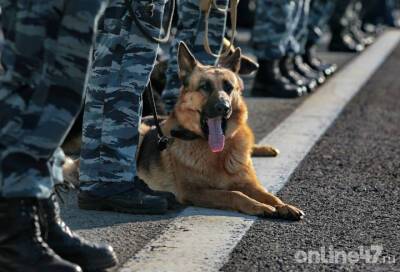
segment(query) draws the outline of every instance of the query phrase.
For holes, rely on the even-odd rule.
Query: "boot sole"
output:
[[[108,269],[116,266],[118,263],[115,253],[113,257],[116,258],[112,261],[106,262],[97,262],[97,263],[90,266],[81,266],[84,270],[85,271],[89,272],[102,271],[106,269]]]

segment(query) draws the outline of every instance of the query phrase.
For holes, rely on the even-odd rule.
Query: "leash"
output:
[[[160,126],[160,123],[158,117],[155,101],[154,97],[154,93],[151,82],[150,80],[146,91],[146,95],[151,108],[152,113],[157,131],[158,144],[158,148],[160,152],[166,149],[173,141],[173,139],[164,135]]]
[[[203,44],[206,52],[212,56],[218,58],[222,58],[227,56],[230,54],[230,50],[234,42],[235,36],[237,29],[237,16],[239,0],[230,0],[230,7],[226,9],[221,8],[217,5],[216,0],[200,0],[199,5],[200,11],[204,14],[205,20],[205,28],[204,39]],[[221,53],[213,53],[210,47],[209,42],[209,30],[208,26],[209,16],[212,8],[214,8],[220,12],[224,13],[230,11],[231,26],[231,36],[229,42],[229,47],[223,48]]]
[[[168,23],[167,30],[164,37],[159,38],[155,37],[150,33],[148,31],[142,23],[137,17],[137,16],[132,7],[132,1],[134,0],[125,0],[125,4],[128,11],[129,16],[135,23],[138,28],[146,38],[152,42],[165,44],[169,41],[172,27],[173,19],[175,11],[176,5],[176,0],[169,0],[169,18]],[[146,10],[150,15],[151,18],[154,14],[154,10],[155,6],[152,0],[151,0],[149,4],[146,6],[147,10]],[[160,23],[162,24],[163,19]]]

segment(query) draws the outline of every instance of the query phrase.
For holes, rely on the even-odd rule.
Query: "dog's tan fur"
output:
[[[238,74],[240,67],[240,49],[236,50],[229,58],[222,61],[224,67],[205,66],[196,61],[185,45],[181,42],[179,50],[180,77],[184,83],[180,96],[174,111],[162,125],[163,134],[170,135],[172,130],[181,127],[203,137],[189,141],[177,139],[164,151],[158,152],[156,148],[156,140],[154,128],[143,125],[140,130],[142,136],[140,142],[141,146],[138,158],[138,175],[154,190],[172,192],[180,203],[210,208],[234,210],[252,215],[277,217],[297,220],[301,219],[303,215],[302,211],[295,207],[287,204],[263,188],[256,176],[252,163],[251,157],[252,153],[258,156],[276,156],[279,152],[272,147],[255,145],[253,134],[247,123],[247,108],[241,96],[241,86]],[[201,113],[208,100],[213,95],[223,96],[231,102],[232,113],[227,123],[225,147],[221,153],[212,153],[201,128]],[[227,80],[233,84],[234,88],[230,95],[220,91],[215,94],[207,94],[199,89],[200,81],[205,78],[213,82],[217,90],[223,90],[222,81]]]

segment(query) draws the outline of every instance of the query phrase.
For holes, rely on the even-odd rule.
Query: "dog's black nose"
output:
[[[224,115],[228,113],[230,109],[230,106],[228,102],[226,101],[220,101],[215,104],[215,109],[218,114]]]

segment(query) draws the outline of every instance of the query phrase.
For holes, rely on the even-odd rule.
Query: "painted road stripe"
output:
[[[382,35],[375,44],[370,47],[361,55],[356,58],[344,68],[315,94],[309,98],[271,133],[260,142],[270,144],[280,149],[281,153],[277,158],[254,158],[254,164],[260,179],[266,188],[275,193],[281,189],[299,164],[352,98],[362,87],[385,60],[400,41],[400,31],[390,31]],[[257,218],[231,212],[189,207],[182,212],[159,237],[148,244],[123,266],[121,271],[125,272],[136,271],[160,271],[176,272],[217,271],[228,261],[230,253]]]

